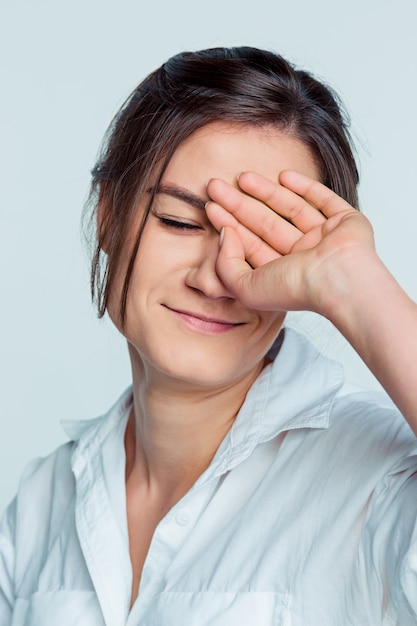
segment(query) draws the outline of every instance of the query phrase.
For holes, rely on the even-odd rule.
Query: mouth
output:
[[[212,335],[221,334],[230,331],[244,324],[244,322],[233,322],[229,320],[221,319],[213,317],[209,317],[200,313],[186,311],[174,309],[165,305],[164,306],[169,310],[190,329],[208,334],[214,334]]]

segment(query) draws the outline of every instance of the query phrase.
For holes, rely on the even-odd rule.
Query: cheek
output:
[[[125,243],[111,286],[109,293],[107,305],[107,312],[110,318],[120,332],[124,333],[121,320],[120,311],[122,300],[125,282],[127,276],[132,250],[132,245]],[[137,254],[132,272],[131,274],[127,292],[126,315],[127,320],[131,299],[137,288],[138,279],[141,280],[138,276],[137,268],[138,262],[138,256]]]
[[[184,235],[162,228],[158,224],[148,223],[143,234],[136,259],[135,268],[135,273],[147,280],[148,274],[153,275],[160,274],[166,276],[172,274],[178,269],[185,269],[190,267],[200,259],[205,256],[205,246],[206,242],[204,237],[196,235]]]

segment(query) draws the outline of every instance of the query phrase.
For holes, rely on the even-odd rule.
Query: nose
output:
[[[189,269],[186,278],[186,285],[211,299],[228,298],[234,298],[233,294],[228,290],[221,280],[216,271],[216,263],[218,252],[218,235],[212,237],[210,242],[209,242],[199,250],[199,254],[195,257],[192,265]]]

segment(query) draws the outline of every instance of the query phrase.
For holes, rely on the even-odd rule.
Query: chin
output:
[[[162,374],[173,381],[177,384],[198,388],[212,389],[230,386],[239,380],[249,376],[253,382],[263,367],[264,357],[252,363],[243,364],[241,358],[237,358],[232,361],[225,359],[223,354],[216,354],[216,358],[211,358],[206,354],[199,353],[195,358],[186,358],[178,359],[178,355],[169,361],[165,358],[163,366],[159,371]]]

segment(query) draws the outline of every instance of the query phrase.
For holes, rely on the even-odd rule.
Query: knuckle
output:
[[[296,202],[298,203],[293,204],[289,209],[287,216],[286,216],[288,220],[294,223],[296,222],[303,212],[305,207],[304,206],[301,202]]]
[[[254,260],[261,251],[263,243],[259,239],[257,240],[253,240],[248,246],[246,256],[248,261],[251,262]]]
[[[266,216],[259,224],[259,235],[263,240],[267,240],[268,237],[274,229],[275,224],[275,220],[270,216]]]

